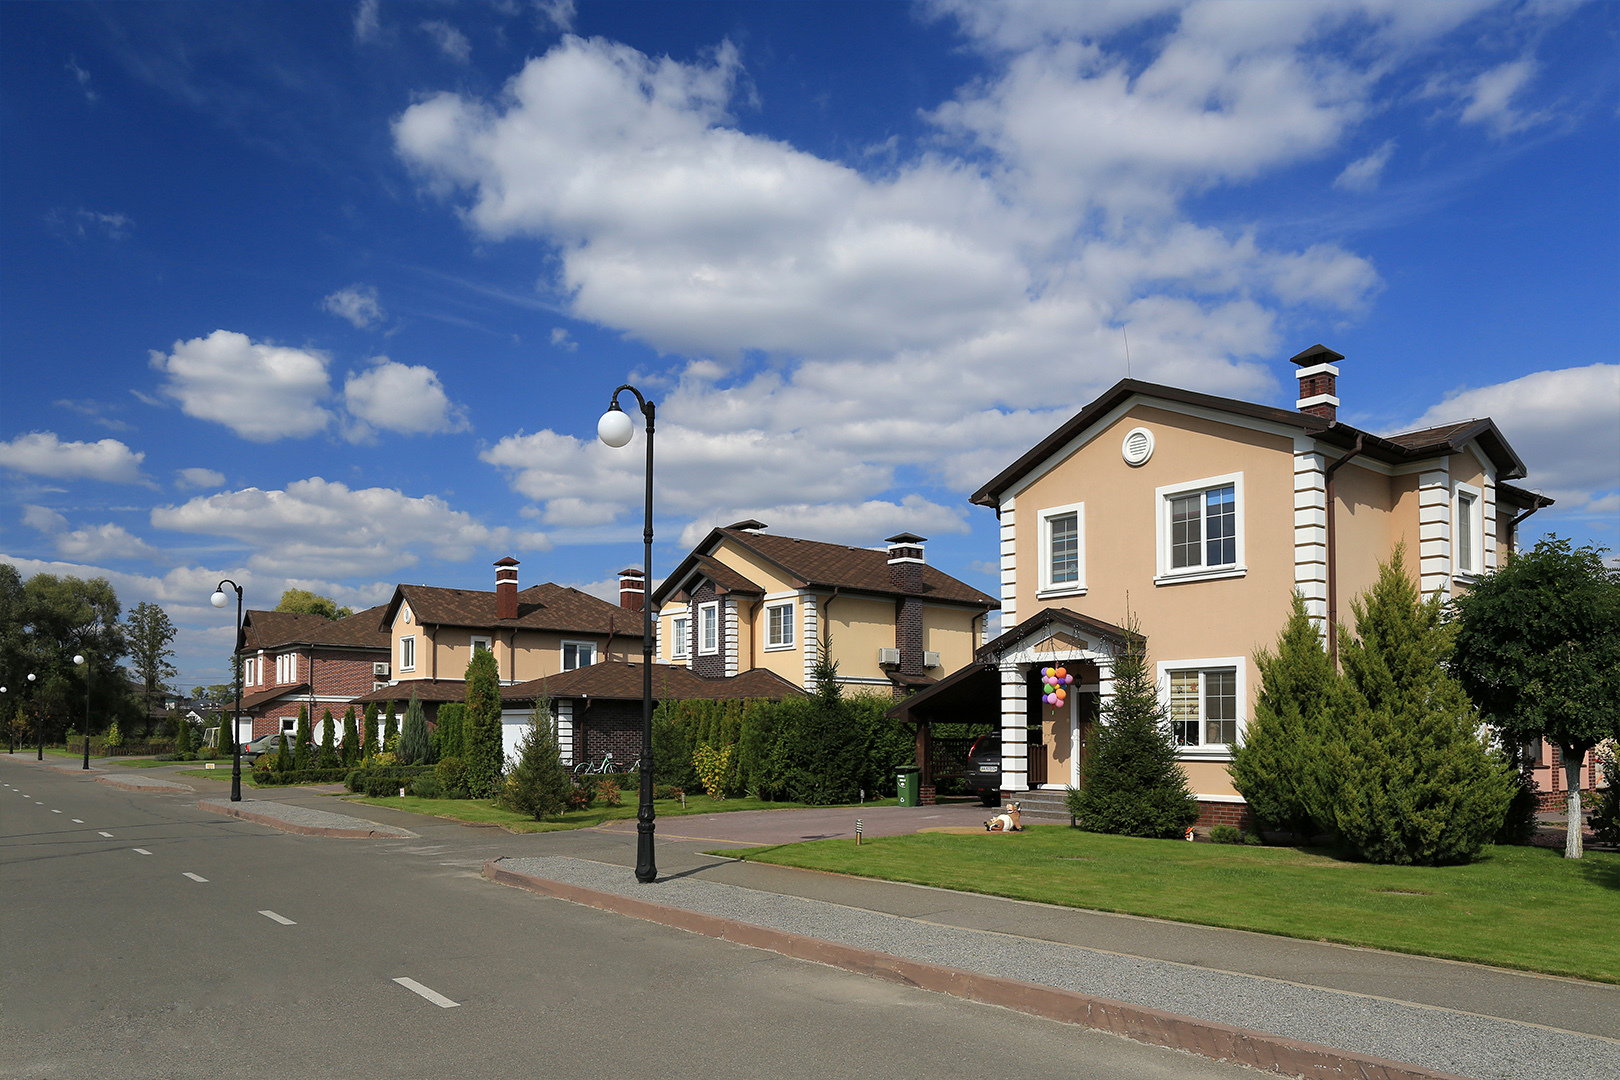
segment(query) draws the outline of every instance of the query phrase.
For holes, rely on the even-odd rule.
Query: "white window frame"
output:
[[[242,677],[244,687],[251,687],[257,685],[255,681],[256,669],[256,658],[243,658],[242,663]]]
[[[562,640],[560,649],[562,669],[564,671],[576,670],[583,667],[592,666],[598,662],[599,650],[596,641],[572,640]],[[589,662],[582,664],[577,662],[577,657],[579,649],[589,649],[591,658]],[[570,646],[574,647],[576,654],[576,662],[572,668],[567,664],[568,650]]]
[[[1458,481],[1454,486],[1452,512],[1452,558],[1453,576],[1471,580],[1484,573],[1484,494],[1478,487]],[[1462,532],[1465,520],[1472,540],[1469,557],[1465,562],[1460,553]]]
[[[1237,472],[1159,487],[1155,491],[1157,572],[1156,585],[1246,576],[1244,473]],[[1210,567],[1203,565],[1173,569],[1171,550],[1171,503],[1175,498],[1229,486],[1233,487],[1235,563]],[[1207,514],[1201,520],[1200,556],[1207,554]]]
[[[717,600],[698,605],[698,618],[697,651],[700,656],[718,655],[720,649],[721,636],[719,621],[719,604]],[[707,644],[708,630],[713,630],[714,643],[712,647]]]
[[[1085,503],[1081,502],[1042,509],[1038,513],[1039,563],[1039,580],[1037,598],[1042,599],[1063,596],[1077,596],[1086,594]],[[1052,522],[1071,514],[1075,515],[1077,550],[1077,579],[1073,582],[1053,582],[1052,577]]]
[[[670,645],[668,657],[671,661],[688,659],[690,651],[691,637],[691,620],[689,614],[684,613],[671,618]]]
[[[1247,657],[1223,657],[1184,659],[1157,662],[1157,681],[1160,703],[1166,717],[1170,716],[1170,673],[1196,670],[1200,673],[1199,688],[1199,735],[1203,735],[1205,693],[1203,674],[1212,671],[1233,671],[1235,675],[1235,705],[1236,739],[1241,742],[1246,730],[1248,699],[1247,687],[1248,677]],[[1184,760],[1231,760],[1234,744],[1222,743],[1201,743],[1197,745],[1181,745],[1177,747],[1177,757]]]
[[[280,726],[278,734],[293,736],[296,734],[296,717],[282,717],[280,720]]]
[[[477,652],[479,644],[482,643],[485,648],[493,654],[493,648],[494,640],[492,636],[480,635],[472,635],[470,638],[470,654],[475,656]]]
[[[415,671],[416,639],[414,635],[407,635],[400,638],[399,671]]]
[[[768,598],[765,605],[765,640],[764,651],[787,651],[795,648],[797,640],[794,622],[797,610],[797,594],[774,602]],[[785,639],[781,640],[773,640],[773,632],[772,613],[785,608],[788,612],[784,620]]]

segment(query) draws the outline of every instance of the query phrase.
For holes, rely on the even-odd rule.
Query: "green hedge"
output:
[[[434,771],[434,765],[391,765],[379,767],[353,769],[337,778],[344,781],[349,791],[357,793],[386,795],[396,794],[403,781]],[[379,788],[377,792],[371,791],[373,787]]]
[[[271,769],[255,771],[253,775],[257,784],[261,786],[270,786],[312,783],[336,783],[345,781],[350,770],[339,768],[312,768],[288,770],[284,772],[277,772]]]

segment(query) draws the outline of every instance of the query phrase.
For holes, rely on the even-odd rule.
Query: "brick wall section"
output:
[[[1200,812],[1194,828],[1206,829],[1218,825],[1235,826],[1245,831],[1259,832],[1259,824],[1247,804],[1207,802],[1200,800],[1198,804]]]
[[[579,760],[582,752],[586,760],[597,761],[610,751],[615,760],[628,766],[641,756],[642,706],[640,702],[606,701],[591,701],[587,709],[585,701],[576,701],[573,717],[576,752],[575,759]]]
[[[923,605],[921,599],[916,597],[905,597],[897,603],[896,625],[895,630],[896,645],[901,651],[901,673],[909,675],[921,675],[925,673],[923,662],[924,629],[923,624]]]
[[[312,653],[301,651],[297,654],[295,682],[312,680],[316,697],[339,697],[344,701],[314,701],[310,720],[312,727],[321,720],[326,709],[331,709],[335,722],[340,724],[349,699],[370,692],[375,684],[372,668],[373,662],[384,657],[382,653],[317,648]],[[300,706],[309,701],[306,691],[295,698],[278,700],[263,707],[253,718],[253,734],[254,738],[282,730],[281,719],[296,719]],[[264,665],[269,676],[258,689],[266,689],[274,684],[275,668],[274,653],[266,652]],[[357,709],[357,724],[362,711]],[[409,698],[407,690],[402,701]]]
[[[690,661],[693,673],[705,678],[725,678],[726,657],[725,653],[726,645],[724,627],[717,623],[717,642],[720,650],[712,655],[700,655],[698,647],[701,643],[701,636],[695,633]],[[715,601],[717,597],[712,582],[704,581],[693,594],[690,607],[695,632],[700,622],[699,605]]]

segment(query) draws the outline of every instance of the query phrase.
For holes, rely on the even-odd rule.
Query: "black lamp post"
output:
[[[90,737],[89,733],[90,719],[90,682],[91,668],[87,655],[77,653],[74,657],[74,664],[85,664],[86,694],[85,727],[83,735],[84,742],[83,749],[83,770],[88,771],[90,767],[89,762],[89,747]]]
[[[38,696],[36,692],[35,698],[36,720],[36,731],[38,738],[38,760],[43,761],[43,718],[39,707]],[[27,676],[28,683],[33,683],[37,680],[35,673],[30,672]]]
[[[618,394],[628,390],[636,399],[646,423],[646,455],[645,478],[643,610],[644,617],[642,737],[636,878],[640,883],[654,883],[657,878],[654,850],[655,815],[653,803],[652,674],[654,640],[650,602],[652,571],[653,444],[655,424],[655,404],[647,400],[635,387],[625,384],[614,390],[608,409],[598,421],[598,435],[604,444],[617,448],[627,445],[633,434],[633,422],[618,404]]]
[[[233,665],[235,672],[236,704],[230,737],[233,757],[232,780],[230,801],[241,801],[241,783],[239,731],[242,691],[241,659],[237,656]],[[229,579],[222,579],[210,599],[212,606],[223,609],[228,601],[224,589],[228,585],[235,591],[237,600],[236,628],[237,634],[233,649],[233,657],[241,647],[243,587]]]

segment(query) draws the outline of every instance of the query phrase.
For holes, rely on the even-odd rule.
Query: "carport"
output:
[[[958,775],[965,764],[965,752],[944,754],[937,772],[932,727],[935,722],[959,724],[971,723],[998,724],[1000,719],[1000,676],[996,665],[975,660],[944,679],[909,697],[886,712],[886,716],[915,726],[917,764],[920,770],[920,802],[927,804],[935,802],[936,778]]]

